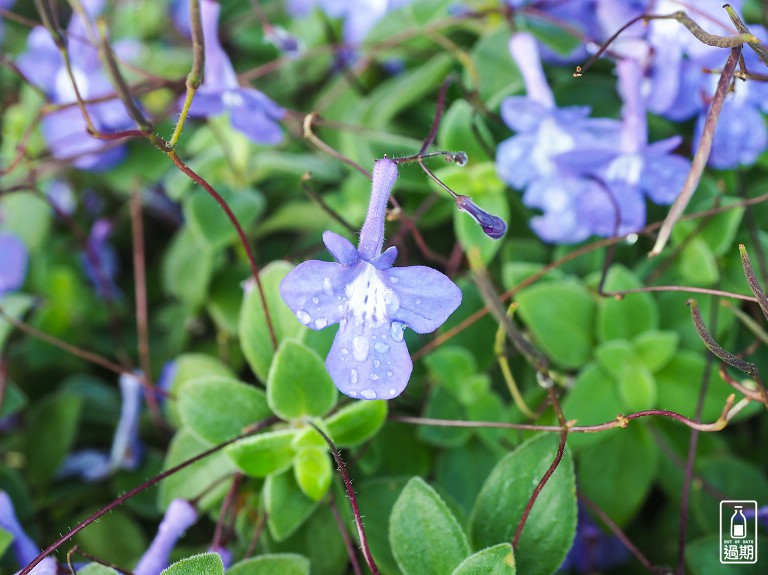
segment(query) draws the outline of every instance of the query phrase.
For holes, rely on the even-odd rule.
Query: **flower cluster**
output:
[[[73,159],[72,165],[83,170],[96,171],[109,170],[124,159],[126,152],[124,145],[116,145],[90,135],[80,109],[74,105],[76,101],[75,91],[59,50],[47,30],[42,27],[34,27],[28,38],[26,52],[19,56],[16,65],[28,80],[40,88],[54,103],[68,106],[45,116],[42,121],[42,131],[53,156],[58,159]],[[87,101],[110,95],[114,90],[100,65],[97,48],[88,41],[91,24],[76,13],[71,19],[67,28],[68,50],[73,75],[82,98]],[[100,102],[88,104],[87,109],[95,129],[102,133],[113,133],[131,128],[133,124],[122,103],[115,98]],[[114,50],[122,58],[129,59],[135,50],[136,43],[127,41],[114,43]],[[89,0],[81,2],[90,19],[95,18],[103,8],[103,0]]]
[[[437,329],[461,303],[461,291],[448,277],[433,269],[422,266],[392,268],[398,250],[392,246],[382,253],[386,204],[398,174],[396,162],[385,158],[375,163],[370,204],[357,249],[345,238],[329,231],[323,234],[324,243],[337,262],[311,261],[301,263],[284,278],[280,286],[281,296],[302,324],[317,331],[338,322],[340,326],[326,361],[326,367],[339,390],[351,397],[366,399],[392,399],[404,390],[412,370],[412,363],[404,339],[404,330],[408,327],[418,333],[428,333]]]

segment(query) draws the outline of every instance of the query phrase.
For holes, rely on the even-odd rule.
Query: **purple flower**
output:
[[[610,569],[625,562],[629,555],[628,550],[615,535],[609,535],[603,532],[591,519],[581,506],[579,509],[576,536],[570,550],[559,571],[574,570],[584,574]]]
[[[285,111],[261,92],[253,88],[239,86],[233,66],[219,42],[218,32],[219,4],[213,0],[201,0],[201,15],[205,45],[205,56],[206,62],[203,82],[196,94],[189,111],[190,117],[205,118],[227,112],[233,128],[241,132],[254,142],[265,144],[278,144],[282,139],[282,131],[278,123],[285,115]]]
[[[97,293],[102,297],[113,299],[119,296],[119,290],[115,283],[118,267],[118,258],[115,250],[108,241],[112,231],[112,223],[105,219],[98,219],[94,223],[89,234],[86,246],[86,252],[80,256],[86,275],[95,288]]]
[[[28,251],[23,241],[14,234],[10,232],[0,232],[0,297],[6,293],[13,292],[19,290],[22,286],[26,277],[28,265]]]
[[[412,369],[412,363],[403,337],[405,328],[409,327],[418,333],[428,333],[436,330],[461,303],[461,293],[458,287],[442,273],[424,266],[392,268],[398,250],[394,246],[381,253],[384,235],[384,223],[387,201],[398,174],[395,162],[385,158],[375,163],[370,204],[357,249],[346,239],[327,230],[323,235],[323,242],[338,263],[311,260],[300,264],[283,279],[280,286],[281,296],[302,324],[317,331],[338,322],[340,326],[326,361],[326,366],[339,391],[352,397],[367,399],[391,399],[400,394],[408,382]]]
[[[69,455],[56,475],[60,478],[78,476],[89,482],[99,481],[119,470],[135,470],[139,463],[142,453],[138,427],[144,393],[142,384],[139,378],[132,374],[122,373],[119,382],[121,394],[121,412],[113,438],[111,449],[109,453],[104,450],[90,449],[79,450]]]
[[[8,532],[13,536],[13,540],[11,544],[12,549],[17,561],[20,566],[25,566],[35,559],[40,552],[40,548],[36,544],[27,534],[16,516],[13,502],[8,494],[4,491],[0,491],[0,528]]]
[[[60,159],[74,158],[72,164],[78,168],[91,171],[105,171],[117,165],[125,156],[125,147],[96,138],[88,134],[85,122],[78,107],[70,107],[44,116],[41,127],[44,136],[54,157]],[[76,102],[75,92],[61,56],[48,31],[41,27],[37,27],[32,30],[27,40],[28,50],[17,59],[17,66],[28,79],[42,89],[53,102],[59,104]],[[100,65],[97,48],[88,42],[87,25],[76,13],[71,19],[67,31],[68,49],[73,71],[81,96],[86,100],[108,95],[114,91]],[[96,129],[104,134],[127,130],[134,125],[120,100],[109,101],[88,105],[89,114]],[[90,0],[83,3],[90,18],[94,18],[102,8],[103,0]],[[118,53],[127,47],[126,43],[116,43],[115,48]]]
[[[174,499],[170,504],[154,538],[149,547],[133,570],[134,575],[159,575],[163,569],[167,568],[169,564],[170,553],[178,540],[190,526],[198,520],[197,510],[191,503],[183,499]]]

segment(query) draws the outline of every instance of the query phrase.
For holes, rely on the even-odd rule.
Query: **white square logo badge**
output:
[[[753,564],[757,562],[757,502],[753,500],[722,500],[720,504],[720,563],[725,564]]]

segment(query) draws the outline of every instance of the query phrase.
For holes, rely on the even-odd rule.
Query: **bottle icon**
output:
[[[732,538],[736,539],[745,538],[747,534],[747,522],[742,510],[742,506],[735,506],[734,514],[731,518],[730,527],[730,533]]]

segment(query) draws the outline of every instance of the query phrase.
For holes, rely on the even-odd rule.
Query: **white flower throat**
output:
[[[399,300],[393,290],[385,285],[380,274],[373,265],[363,261],[359,264],[363,269],[345,289],[345,294],[348,300],[347,309],[351,311],[353,318],[357,321],[369,323],[373,328],[390,319],[392,313],[399,309]]]

